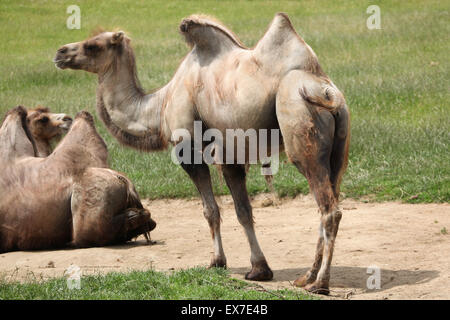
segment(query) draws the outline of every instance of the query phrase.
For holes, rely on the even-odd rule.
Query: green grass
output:
[[[196,12],[215,15],[234,31],[247,46],[253,46],[264,33],[275,13],[279,11],[287,12],[297,30],[315,51],[323,68],[335,83],[345,94],[352,113],[352,136],[349,167],[343,181],[342,190],[347,197],[367,197],[374,200],[387,200],[398,199],[411,202],[448,202],[450,190],[450,155],[448,143],[450,139],[449,94],[449,43],[450,25],[448,21],[450,1],[378,1],[381,11],[381,30],[368,30],[366,26],[366,9],[373,1],[198,1],[75,1],[81,8],[81,30],[69,30],[65,27],[67,16],[66,9],[73,1],[32,1],[3,0],[0,4],[0,23],[2,27],[2,40],[0,44],[0,114],[19,104],[27,106],[42,104],[55,110],[74,114],[83,108],[95,113],[95,76],[83,72],[56,70],[51,61],[59,45],[85,39],[93,28],[100,25],[109,28],[120,27],[131,34],[136,52],[139,76],[144,87],[149,90],[161,86],[170,80],[180,61],[189,50],[178,33],[178,25],[182,18]],[[103,125],[97,121],[98,130],[109,145],[111,168],[124,172],[134,181],[141,196],[150,198],[171,197],[188,197],[197,195],[195,188],[181,168],[172,163],[168,152],[144,154],[120,146],[106,131]],[[309,192],[307,182],[292,165],[283,162],[273,181],[279,195],[286,196]],[[268,191],[258,167],[251,168],[248,180],[248,189],[251,194]],[[215,191],[220,195],[228,192],[213,168]]]
[[[9,282],[0,279],[0,300],[5,299],[42,299],[49,300],[56,299],[60,300],[67,299],[127,299],[138,300],[143,299],[174,300],[205,299],[248,300],[259,300],[284,299],[293,300],[318,299],[313,296],[305,294],[299,290],[266,290],[259,286],[229,277],[229,273],[223,269],[216,269],[195,268],[186,270],[178,271],[169,274],[153,271],[134,271],[127,273],[109,273],[105,275],[98,275],[82,276],[79,289],[68,289],[66,278],[56,278],[46,281],[35,280],[27,283]]]

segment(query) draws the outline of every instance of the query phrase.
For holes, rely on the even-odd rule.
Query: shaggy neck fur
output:
[[[165,143],[161,136],[161,111],[166,91],[164,88],[154,93],[146,95],[140,85],[137,76],[134,54],[128,44],[124,42],[117,55],[106,71],[99,73],[99,85],[97,91],[97,107],[100,117],[107,127],[110,132],[122,143],[126,145],[140,150],[147,151],[160,150],[165,148]]]

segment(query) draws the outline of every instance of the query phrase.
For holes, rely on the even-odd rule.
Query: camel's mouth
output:
[[[73,57],[69,58],[64,58],[58,59],[56,57],[53,61],[55,65],[58,69],[65,69],[69,68],[74,69],[80,69],[80,65],[79,67],[73,60]]]
[[[67,133],[69,130],[72,124],[73,120],[72,119],[68,119],[66,120],[65,118],[63,125],[62,123],[59,127],[62,131],[63,133]]]
[[[65,69],[65,61],[68,59],[57,59],[56,56],[53,60],[53,62],[58,69]]]
[[[54,59],[53,61],[55,65],[58,69],[66,69],[67,67],[67,62],[66,60],[68,59],[60,59],[58,60]]]
[[[149,233],[155,228],[157,224],[151,217],[149,212],[145,209],[140,209],[132,208],[127,210],[126,231],[126,237],[127,241],[138,236],[142,234],[149,239]]]

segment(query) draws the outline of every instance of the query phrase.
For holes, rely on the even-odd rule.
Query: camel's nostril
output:
[[[63,47],[59,49],[58,48],[58,53],[63,54],[67,53],[67,49],[68,51],[67,47]]]

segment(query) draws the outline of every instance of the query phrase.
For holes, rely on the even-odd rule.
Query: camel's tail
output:
[[[334,114],[344,106],[345,106],[345,99],[342,93],[331,84],[325,83],[327,84],[318,85],[316,84],[322,82],[314,82],[314,84],[305,85],[299,89],[299,94],[303,99],[311,104],[321,107],[325,108]]]
[[[339,199],[340,189],[340,185],[342,177],[348,165],[348,159],[350,139],[350,115],[349,110],[346,104],[344,104],[333,113],[335,120],[335,131],[332,151],[330,159],[331,173],[330,181],[331,181],[336,198]]]

